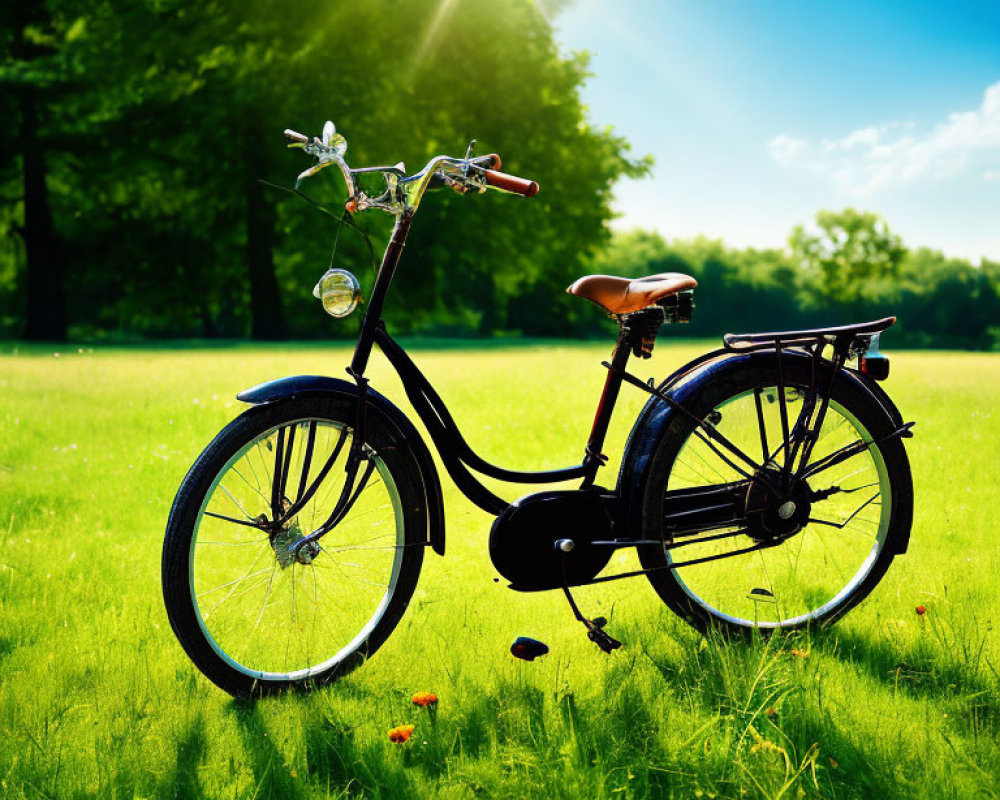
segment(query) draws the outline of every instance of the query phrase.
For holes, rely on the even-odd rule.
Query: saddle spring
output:
[[[630,343],[634,355],[641,358],[650,358],[660,326],[666,323],[690,323],[694,307],[693,298],[693,290],[685,290],[670,295],[650,306],[618,317],[623,338]]]

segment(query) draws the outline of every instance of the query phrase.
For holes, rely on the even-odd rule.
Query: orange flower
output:
[[[402,725],[389,730],[388,735],[391,742],[396,743],[403,743],[409,740],[415,728],[415,726],[411,724],[409,725]]]
[[[414,694],[412,698],[412,703],[418,706],[424,707],[436,705],[438,701],[438,698],[433,692],[421,691]]]
[[[918,616],[923,616],[926,612],[926,607],[922,604],[916,606],[915,611]]]
[[[802,649],[797,648],[793,648],[789,650],[790,654],[804,659],[809,657],[810,651]]]

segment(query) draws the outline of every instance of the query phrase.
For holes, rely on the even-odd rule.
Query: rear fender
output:
[[[419,433],[402,411],[383,395],[369,388],[366,393],[368,414],[376,414],[382,424],[393,434],[401,451],[407,452],[413,457],[422,479],[428,520],[427,540],[436,554],[445,555],[445,520],[441,485],[432,457]],[[344,380],[322,376],[301,375],[270,381],[242,391],[237,395],[237,399],[255,405],[267,404],[303,396],[330,396],[357,399],[359,390],[355,384]]]
[[[618,486],[626,528],[630,536],[642,538],[642,509],[643,495],[655,451],[662,437],[677,415],[683,414],[658,398],[650,397],[635,422],[627,440],[619,473]],[[723,354],[695,369],[669,390],[669,395],[678,403],[687,407],[708,383],[735,366],[755,361],[759,362],[762,368],[773,363],[776,356],[773,351],[757,351],[748,353]],[[903,424],[899,410],[881,387],[869,377],[850,369],[841,369],[839,378],[856,384],[885,415],[895,429]],[[790,350],[782,353],[783,359],[800,360],[805,366],[812,360],[810,355]],[[901,552],[905,552],[907,542],[902,542]],[[682,374],[686,368],[682,368],[675,374]]]

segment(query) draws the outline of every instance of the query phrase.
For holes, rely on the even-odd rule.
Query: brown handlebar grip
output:
[[[485,170],[485,180],[488,185],[507,191],[519,194],[525,197],[531,198],[537,195],[539,190],[539,186],[536,182],[515,176],[493,170]]]
[[[488,168],[494,170],[500,170],[502,166],[502,162],[500,156],[494,153],[483,157],[484,159],[486,158],[490,159],[490,162]]]

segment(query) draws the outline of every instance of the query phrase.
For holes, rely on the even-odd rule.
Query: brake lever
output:
[[[461,180],[438,169],[433,175],[428,185],[428,189],[432,189],[445,186],[462,195],[475,191],[479,193],[485,192],[486,186],[475,177],[471,175],[462,176]]]

